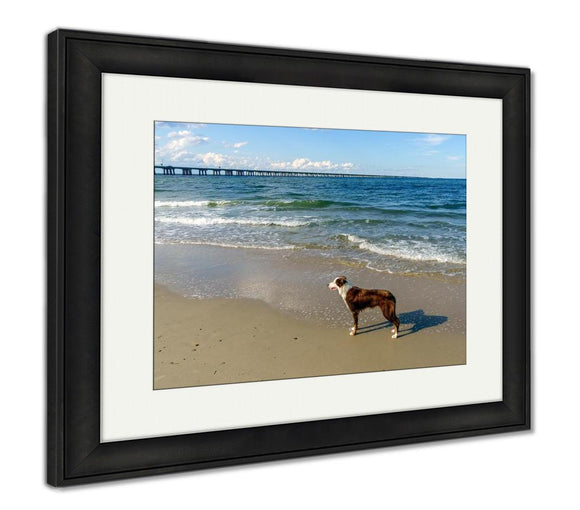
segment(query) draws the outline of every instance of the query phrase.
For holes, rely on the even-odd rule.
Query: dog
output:
[[[350,284],[345,276],[340,276],[327,285],[330,290],[337,290],[344,301],[347,307],[352,314],[354,325],[349,331],[351,336],[356,335],[358,327],[358,321],[359,313],[368,308],[380,307],[385,318],[393,324],[392,338],[397,339],[400,321],[396,314],[396,298],[389,290],[367,289],[360,288]]]

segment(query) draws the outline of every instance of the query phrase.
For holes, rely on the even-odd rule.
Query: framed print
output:
[[[47,482],[56,486],[526,429],[530,428],[529,285],[530,74],[529,69],[397,59],[60,30],[48,36],[48,299]]]

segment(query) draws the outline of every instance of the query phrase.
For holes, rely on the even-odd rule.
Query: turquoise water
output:
[[[447,275],[464,275],[466,266],[466,181],[461,179],[437,179],[390,177],[378,179],[360,178],[170,176],[155,175],[155,239],[157,244],[199,244],[241,248],[257,248],[267,250],[298,250],[322,256],[345,259],[381,272],[396,273],[439,273]]]

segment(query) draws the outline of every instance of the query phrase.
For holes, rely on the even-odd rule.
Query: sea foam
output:
[[[299,227],[308,225],[310,221],[290,220],[278,220],[251,218],[236,218],[214,217],[157,217],[156,221],[163,223],[188,225],[195,226],[206,226],[226,224],[257,226],[269,226],[292,227]]]
[[[417,261],[431,261],[456,264],[465,264],[465,262],[457,257],[436,251],[433,247],[426,245],[421,247],[415,246],[413,248],[405,246],[389,246],[373,243],[363,238],[350,234],[342,234],[342,237],[346,239],[351,243],[356,245],[359,249],[385,256],[401,258]]]

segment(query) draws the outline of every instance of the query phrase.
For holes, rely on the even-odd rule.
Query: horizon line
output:
[[[189,169],[196,170],[245,171],[268,172],[292,174],[304,174],[330,176],[334,175],[338,176],[359,177],[376,177],[409,178],[442,179],[465,180],[468,178],[466,177],[426,176],[424,175],[395,175],[375,173],[338,172],[327,171],[327,172],[312,170],[279,170],[269,169],[247,168],[227,168],[205,167],[197,166],[193,167],[182,165],[178,165],[154,164],[154,175],[167,175],[165,174],[156,173],[155,169],[160,168]],[[189,177],[197,175],[195,174],[185,174],[182,173],[174,175],[181,175]]]

